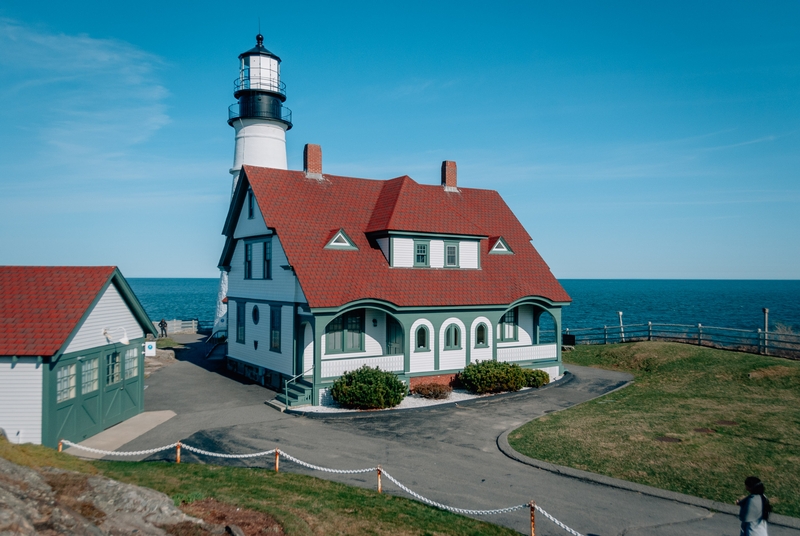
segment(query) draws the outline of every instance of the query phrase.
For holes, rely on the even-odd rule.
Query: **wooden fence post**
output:
[[[58,452],[62,452],[63,446],[63,440],[60,440],[58,444]]]
[[[607,327],[605,324],[603,328],[604,330],[604,344],[608,344],[608,336]]]
[[[698,323],[698,345],[702,346],[702,324]]]
[[[652,322],[648,322],[648,341],[652,341]]]
[[[381,478],[382,472],[381,467],[382,466],[378,465],[377,470],[377,491],[379,494],[382,493],[382,483]]]
[[[176,463],[179,464],[181,463],[181,443],[177,441],[176,446]]]
[[[531,536],[535,536],[535,501],[531,501],[529,505],[530,507],[530,520]]]
[[[279,458],[280,454],[278,448],[275,449],[274,469],[277,474],[279,471]]]

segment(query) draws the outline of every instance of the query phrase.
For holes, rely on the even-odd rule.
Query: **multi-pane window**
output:
[[[272,252],[271,242],[272,241],[268,240],[263,243],[263,279],[271,279],[272,272],[271,268]]]
[[[414,250],[415,254],[414,259],[414,266],[429,266],[429,242],[425,241],[414,241]]]
[[[458,244],[445,244],[445,267],[458,267],[459,263],[458,256]]]
[[[76,395],[76,364],[61,366],[57,372],[57,381],[56,385],[57,393],[57,402],[60,402],[74,398]]]
[[[455,324],[451,324],[446,328],[445,333],[445,350],[461,349],[461,345],[460,336],[461,336],[459,327]]]
[[[484,347],[488,346],[487,337],[488,330],[486,324],[481,323],[476,327],[475,347]]]
[[[246,243],[245,246],[244,279],[252,279],[252,267],[253,247],[253,243]]]
[[[270,351],[281,352],[281,306],[270,306]]]
[[[423,350],[429,350],[428,343],[428,330],[426,326],[421,326],[417,328],[416,335],[416,348],[418,351]]]
[[[99,388],[99,358],[95,358],[89,360],[83,361],[81,366],[82,386],[82,394],[86,394],[95,391]]]
[[[248,219],[253,219],[255,211],[255,201],[253,193],[251,189],[249,189],[247,195],[247,209]]]
[[[241,301],[236,301],[236,342],[244,344],[245,342],[245,302]]]
[[[364,329],[364,314],[363,310],[342,314],[330,322],[326,328],[326,352],[331,353],[352,352],[363,351]]]
[[[499,327],[500,329],[500,341],[516,341],[518,336],[517,317],[517,309],[515,308],[505,313],[501,320]]]
[[[117,383],[122,380],[121,367],[121,355],[115,351],[114,353],[106,354],[105,358],[106,370],[106,385],[111,385]]]
[[[125,359],[124,364],[125,374],[124,372],[125,379],[128,379],[138,377],[138,348],[133,348],[125,351]]]

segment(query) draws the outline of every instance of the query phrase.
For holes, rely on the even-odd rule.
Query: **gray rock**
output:
[[[154,490],[116,481],[100,476],[92,476],[51,468],[43,468],[41,472],[14,464],[0,457],[0,536],[21,535],[56,535],[79,536],[120,535],[165,536],[165,531],[157,526],[186,522],[197,523],[210,530],[219,534],[221,527],[206,525],[200,520],[184,514],[167,495]]]

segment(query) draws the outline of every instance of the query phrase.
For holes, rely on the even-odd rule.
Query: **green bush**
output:
[[[414,393],[424,398],[433,399],[444,399],[448,398],[453,389],[448,385],[433,383],[422,383],[413,388]]]
[[[546,371],[538,369],[524,369],[526,380],[526,386],[529,387],[538,388],[549,383],[550,379],[549,375]]]
[[[398,378],[395,374],[365,365],[361,368],[346,373],[336,380],[331,389],[331,394],[334,400],[343,407],[358,409],[378,409],[394,407],[402,401],[406,394],[407,388]]]
[[[458,380],[468,391],[479,394],[512,391],[517,391],[526,386],[526,376],[524,370],[519,365],[487,360],[467,365],[458,376]]]

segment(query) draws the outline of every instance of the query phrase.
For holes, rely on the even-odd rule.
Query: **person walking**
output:
[[[160,328],[161,333],[161,337],[167,337],[167,324],[166,320],[162,318],[158,325]]]
[[[772,508],[768,500],[764,495],[765,489],[764,484],[756,476],[750,476],[745,479],[745,487],[749,495],[737,500],[735,504],[740,506],[739,518],[741,522],[741,527],[740,536],[768,536],[767,527],[767,522]]]

